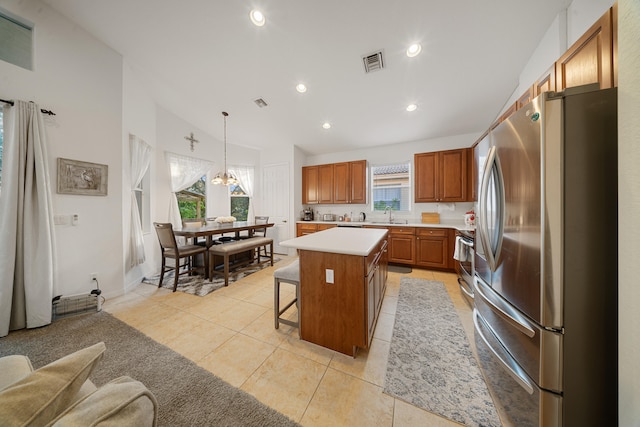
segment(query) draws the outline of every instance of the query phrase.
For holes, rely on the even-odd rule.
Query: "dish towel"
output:
[[[462,239],[460,236],[456,236],[455,246],[453,258],[456,260],[461,261],[466,261],[467,259],[467,252],[464,247],[464,244],[462,243]]]

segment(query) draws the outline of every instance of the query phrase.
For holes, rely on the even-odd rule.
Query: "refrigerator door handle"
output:
[[[497,155],[497,149],[494,145],[489,150],[486,162],[479,194],[479,211],[478,232],[484,251],[488,265],[491,271],[495,273],[497,266],[497,260],[501,249],[502,241],[502,233],[504,197],[503,182],[499,159]],[[489,219],[488,212],[489,208],[488,203],[489,193],[489,189],[492,175],[496,192],[493,209],[499,213],[500,217],[497,222],[499,228],[498,233],[493,236],[498,238],[493,246],[489,233],[489,227],[488,223]]]
[[[501,356],[495,348],[491,345],[481,329],[479,322],[481,322],[481,316],[477,309],[473,309],[473,316],[474,326],[478,335],[506,370],[521,387],[531,395],[534,393],[534,388],[530,381],[527,378],[525,373],[515,361],[505,352],[504,357]]]
[[[517,330],[531,338],[535,337],[535,330],[527,324],[528,323],[519,313],[509,306],[493,299],[488,296],[487,295],[482,288],[486,286],[481,279],[476,278],[474,281],[475,285],[475,290],[477,293],[492,309],[498,315]]]

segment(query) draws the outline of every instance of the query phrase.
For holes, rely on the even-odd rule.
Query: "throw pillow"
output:
[[[0,392],[0,419],[8,425],[44,425],[54,419],[66,409],[87,379],[96,364],[101,358],[106,346],[101,342],[94,345],[64,357],[50,364],[36,370],[26,377]]]

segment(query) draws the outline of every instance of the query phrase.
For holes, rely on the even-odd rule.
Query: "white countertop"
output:
[[[304,250],[362,256],[368,256],[380,241],[384,238],[388,231],[384,229],[368,228],[335,227],[326,230],[280,242],[281,246]]]

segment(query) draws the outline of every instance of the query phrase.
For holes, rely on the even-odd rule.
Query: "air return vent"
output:
[[[268,106],[268,105],[264,99],[260,98],[256,99],[254,101],[257,106],[261,108]]]
[[[365,71],[367,73],[383,69],[384,67],[383,50],[370,54],[366,55],[362,57],[364,65]]]

